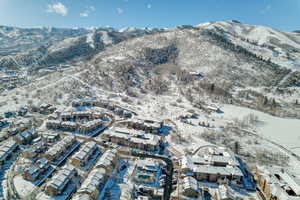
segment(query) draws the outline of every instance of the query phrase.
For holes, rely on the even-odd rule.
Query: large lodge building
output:
[[[202,156],[195,155],[191,156],[183,156],[181,160],[181,169],[183,173],[187,175],[191,175],[199,181],[203,181],[223,183],[225,184],[229,182],[239,187],[243,187],[243,183],[242,179],[244,175],[242,172],[240,164],[233,153],[222,148],[210,148],[211,151]]]

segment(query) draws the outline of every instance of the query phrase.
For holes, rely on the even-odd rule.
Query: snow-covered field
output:
[[[222,109],[224,112],[224,118],[238,118],[240,119],[249,114],[252,113],[258,117],[259,121],[259,125],[257,129],[258,134],[287,148],[294,152],[296,154],[300,156],[300,124],[300,120],[296,119],[291,119],[275,117],[265,113],[258,111],[246,108],[230,105],[225,105]],[[298,146],[299,148],[293,149]]]
[[[14,181],[14,185],[18,186],[16,188],[16,189],[18,193],[19,195],[20,193],[21,198],[25,198],[26,196],[27,195],[34,191],[36,188],[37,187],[30,182],[23,179],[21,175],[19,175],[15,177],[13,181]]]

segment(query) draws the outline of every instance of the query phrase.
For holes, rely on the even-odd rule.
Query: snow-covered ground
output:
[[[279,144],[284,146],[292,151],[296,154],[300,156],[300,148],[292,149],[296,147],[300,147],[300,120],[296,119],[281,118],[277,117],[258,111],[246,108],[230,105],[225,105],[222,109],[224,112],[224,118],[238,118],[240,119],[247,115],[252,113],[257,116],[259,120],[259,124],[257,130],[258,134]]]
[[[213,23],[199,25],[197,26],[207,29],[211,29],[220,28],[227,32],[225,35],[229,39],[234,43],[243,46],[257,54],[259,54],[265,58],[270,58],[274,62],[280,65],[288,68],[294,70],[299,70],[300,63],[299,54],[297,53],[293,54],[291,59],[286,52],[287,48],[285,46],[296,48],[300,48],[299,36],[293,33],[284,32],[274,29],[268,27],[260,26],[256,26],[244,24],[234,23],[231,21],[221,21]],[[257,42],[257,45],[250,44],[250,42],[242,41],[238,38],[244,38],[253,42]],[[276,47],[273,50],[263,47],[266,44]]]
[[[25,197],[36,189],[36,186],[34,185],[30,182],[23,179],[21,175],[19,175],[15,177],[13,181],[14,181],[14,185],[18,186],[16,188],[16,189],[18,193],[21,197],[21,198],[25,198]]]

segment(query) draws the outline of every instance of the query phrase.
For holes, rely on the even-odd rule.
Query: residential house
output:
[[[116,164],[118,157],[118,153],[116,149],[111,149],[113,150],[108,150],[104,152],[104,153],[100,158],[95,165],[95,168],[104,168],[107,172],[108,174],[112,173],[113,170]]]
[[[188,156],[183,156],[180,162],[182,172],[187,175],[191,175],[199,181],[205,181],[221,183],[230,183],[234,184],[238,186],[242,186],[242,181],[243,175],[240,164],[233,153],[222,148],[208,148],[205,154],[201,156],[196,155],[192,156],[186,155]]]
[[[5,163],[10,156],[15,152],[18,147],[18,145],[15,141],[11,140],[7,141],[5,141],[0,147],[0,161],[1,165]]]
[[[266,200],[298,200],[300,199],[300,177],[291,171],[287,169],[278,167],[270,167],[258,166],[256,170],[256,174],[257,183],[260,189],[264,194],[266,198]]]
[[[74,154],[71,159],[71,163],[75,166],[78,167],[82,167],[87,164],[87,163],[89,159],[97,149],[98,147],[98,146],[95,141],[91,141],[84,144],[79,151]]]
[[[47,145],[43,142],[38,142],[40,143],[35,144],[30,147],[23,150],[23,152],[22,152],[24,157],[28,159],[33,159],[37,157],[37,156],[45,151],[45,145]]]
[[[96,168],[90,172],[88,176],[81,185],[80,189],[77,192],[80,194],[88,194],[91,198],[92,199],[97,199],[99,192],[104,185],[107,177],[106,170],[102,168]]]
[[[37,161],[32,167],[26,169],[23,174],[24,179],[31,181],[36,181],[42,173],[44,173],[50,166],[50,165],[49,161],[45,158],[42,158],[38,160]]]
[[[60,138],[60,137],[57,133],[49,132],[44,132],[46,133],[42,133],[42,137],[44,142],[49,143],[53,143],[59,140]]]
[[[36,133],[34,129],[30,129],[32,130],[27,130],[20,133],[16,136],[15,135],[14,139],[18,144],[27,144],[31,142],[36,135]]]
[[[63,155],[65,151],[75,143],[76,143],[76,138],[73,136],[68,136],[62,139],[62,140],[58,142],[50,148],[48,150],[45,154],[45,157],[51,161],[53,161],[57,159],[59,157]]]
[[[159,136],[151,134],[144,133],[140,131],[132,130],[134,129],[119,128],[115,128],[114,130],[103,133],[104,138],[107,138],[107,140],[113,143],[115,143],[122,146],[127,146],[131,148],[144,150],[147,151],[157,151],[160,147],[160,143],[161,141]]]
[[[199,195],[200,191],[200,189],[198,185],[198,183],[196,179],[190,176],[187,176],[182,179],[182,194],[189,197],[193,197],[195,198]]]
[[[76,170],[75,167],[71,166],[72,165],[68,165],[63,168],[64,169],[59,170],[57,174],[53,176],[51,180],[47,183],[45,189],[45,193],[51,196],[55,196],[61,194],[70,182],[71,183],[77,176],[78,175]]]

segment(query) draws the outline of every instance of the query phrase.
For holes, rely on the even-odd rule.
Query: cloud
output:
[[[80,14],[81,17],[87,17],[91,14],[90,13],[95,11],[96,10],[94,6],[86,6],[86,9],[82,12]]]
[[[89,8],[91,11],[95,11],[96,10],[94,6],[89,6]]]
[[[116,10],[118,15],[119,14],[120,15],[124,13],[124,10],[122,8],[117,8]]]
[[[152,4],[147,4],[147,8],[150,9],[152,8]]]
[[[265,6],[267,7],[263,7],[265,8],[261,10],[260,13],[262,14],[266,14],[268,12],[272,9],[272,7],[269,3],[268,5]]]
[[[83,12],[81,12],[80,15],[82,17],[88,17],[89,16],[89,12],[85,11]]]
[[[59,2],[52,4],[48,4],[48,7],[47,12],[51,13],[55,13],[63,16],[67,16],[68,12],[68,8],[64,7],[66,6],[60,2]]]

